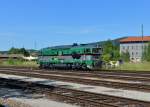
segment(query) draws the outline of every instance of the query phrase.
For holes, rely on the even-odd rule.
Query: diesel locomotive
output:
[[[67,46],[62,46],[46,48],[40,50],[38,58],[38,62],[40,66],[40,68],[61,68],[78,69],[89,69],[100,68],[102,62],[101,61],[102,48],[99,46],[91,46],[83,44],[81,45],[73,44],[75,45]]]

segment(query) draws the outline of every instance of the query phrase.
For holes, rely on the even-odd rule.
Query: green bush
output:
[[[106,54],[102,56],[103,62],[104,60],[107,64],[110,60],[110,56],[111,58],[110,54]]]
[[[1,61],[0,59],[0,65],[4,64],[3,63],[2,59]]]
[[[14,60],[10,58],[11,59],[7,59],[9,60],[7,61],[9,65],[14,65],[15,63],[15,61]]]
[[[130,60],[130,56],[129,52],[123,52],[121,55],[121,59],[126,62],[129,62]]]

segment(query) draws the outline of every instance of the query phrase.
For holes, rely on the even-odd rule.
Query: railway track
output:
[[[83,107],[150,107],[150,102],[135,100],[126,98],[118,97],[107,95],[101,94],[97,94],[89,92],[82,91],[78,90],[70,89],[59,87],[52,86],[35,83],[29,82],[20,81],[12,79],[10,79],[0,78],[0,85],[2,85],[6,87],[13,88],[17,88],[36,93],[42,93],[46,94],[49,98],[52,98],[59,101],[63,101],[65,102],[79,105]]]
[[[87,73],[85,72],[92,73],[90,72],[94,73],[92,72],[96,73],[100,73],[98,72],[108,74],[123,75],[121,74],[128,75],[147,75],[147,73],[150,77],[150,72],[149,74],[150,71],[145,71],[131,70],[110,70],[102,69],[88,70],[74,70],[70,69],[72,70],[68,69],[70,70],[66,69],[68,70],[64,69],[41,69],[34,67],[20,67],[12,66],[8,67],[10,66],[3,67],[5,66],[0,66],[0,69],[30,69],[34,70],[47,71],[55,71],[53,70],[68,72],[72,72]]]
[[[148,84],[131,83],[118,82],[114,81],[109,81],[101,80],[95,79],[97,80],[90,79],[79,77],[73,77],[69,75],[68,76],[64,75],[53,75],[49,74],[42,72],[44,73],[39,72],[41,73],[36,72],[32,72],[32,70],[31,70],[27,72],[24,72],[27,70],[20,71],[22,70],[3,70],[1,71],[0,72],[0,73],[9,74],[24,76],[33,77],[41,78],[50,79],[63,81],[70,82],[85,84],[91,85],[102,86],[110,87],[127,89],[138,90],[150,92],[150,85]]]
[[[150,77],[150,72],[146,71],[141,72],[143,71],[138,72],[140,71],[133,71],[121,70],[123,71],[117,70],[105,70],[91,71],[87,71],[73,70],[62,70],[56,69],[52,70],[48,69],[42,69],[28,68],[18,67],[20,68],[16,67],[0,67],[1,70],[18,70],[25,71],[29,70],[30,72],[30,70],[38,72],[49,72],[54,71],[60,73],[60,72],[67,73],[76,73],[83,74],[98,75],[102,74],[105,75],[120,76],[127,76],[125,77],[129,76],[130,78],[130,76],[134,77],[132,76],[137,77]]]
[[[25,69],[11,68],[0,68],[0,70],[17,70],[26,72],[29,71],[41,73],[47,73],[54,74],[58,73],[56,74],[67,75],[81,76],[92,77],[96,77],[107,78],[118,79],[127,80],[142,81],[146,81],[150,82],[150,74],[149,72],[145,73],[132,73],[134,72],[129,73],[119,72],[120,73],[116,72],[104,72],[100,71],[102,72],[94,71],[90,72],[74,71],[66,70],[68,71],[64,70],[60,71],[61,70],[50,70],[52,71],[46,70],[37,70],[33,69],[35,70],[31,69],[33,70],[29,69]],[[56,72],[53,72],[54,71]]]
[[[53,73],[58,74],[58,72],[57,73],[55,72],[45,73],[47,72],[43,72],[39,71],[41,72],[35,71],[37,72],[32,72],[32,70],[28,70],[28,71],[24,69],[25,70],[18,70],[14,69],[16,70],[0,70],[0,73],[9,74],[24,76],[33,77],[41,78],[50,79],[63,81],[70,82],[85,84],[91,85],[102,86],[111,87],[124,89],[128,89],[145,91],[150,92],[150,84],[135,83],[129,83],[131,82],[126,83],[126,82],[113,81],[109,81],[96,79],[97,80],[93,79],[92,79],[80,77],[79,76],[85,76],[83,75],[77,74],[78,76],[71,76],[69,72],[69,74],[64,73],[66,74],[61,75],[53,75]],[[75,75],[75,73],[71,74],[74,75]],[[61,74],[63,73],[61,73],[59,72]]]

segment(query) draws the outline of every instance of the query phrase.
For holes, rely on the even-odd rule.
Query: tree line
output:
[[[8,54],[22,54],[27,57],[28,56],[30,56],[30,53],[24,48],[16,48],[12,47],[8,52]]]

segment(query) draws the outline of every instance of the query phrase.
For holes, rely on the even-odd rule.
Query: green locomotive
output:
[[[98,46],[91,46],[83,44],[81,45],[73,44],[75,45],[69,46],[62,46],[47,48],[42,49],[39,54],[38,61],[40,68],[62,68],[78,69],[82,68],[83,69],[91,69],[96,68],[101,66],[101,62],[100,57],[102,52],[102,48]]]

